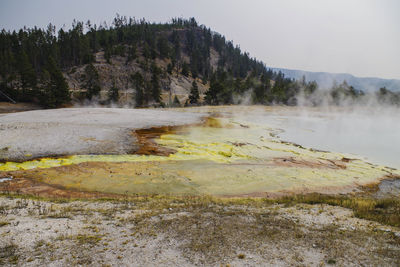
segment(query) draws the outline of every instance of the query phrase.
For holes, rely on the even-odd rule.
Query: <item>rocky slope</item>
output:
[[[131,75],[137,72],[141,73],[146,79],[150,80],[152,74],[145,70],[141,63],[146,59],[141,55],[134,61],[126,63],[128,57],[116,56],[112,56],[109,64],[104,57],[104,50],[95,54],[95,61],[93,64],[98,72],[101,90],[100,95],[92,101],[83,101],[84,105],[91,104],[95,105],[107,100],[110,89],[114,86],[120,89],[119,96],[119,101],[112,103],[117,106],[135,106],[135,89],[131,79]],[[161,80],[161,97],[163,102],[167,105],[172,105],[175,95],[183,105],[188,99],[193,81],[197,82],[201,99],[204,99],[204,95],[210,86],[209,82],[204,83],[201,79],[196,79],[189,75],[186,76],[178,71],[174,70],[171,74],[167,73],[167,67],[172,61],[165,59],[156,59],[156,65],[163,71],[163,76]],[[80,94],[86,92],[85,83],[85,67],[88,65],[82,65],[68,69],[64,74],[75,101],[77,100]],[[211,53],[216,57],[213,61],[218,60],[217,53],[215,50]]]

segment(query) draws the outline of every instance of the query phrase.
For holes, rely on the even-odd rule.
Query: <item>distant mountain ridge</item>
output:
[[[306,81],[316,81],[321,89],[327,89],[331,88],[334,82],[338,84],[342,83],[345,80],[350,85],[358,89],[362,90],[366,92],[371,92],[376,91],[383,87],[391,91],[400,92],[400,80],[394,79],[387,79],[371,77],[357,77],[350,74],[344,73],[313,72],[300,70],[296,70],[280,68],[270,68],[275,71],[281,71],[286,77],[291,78],[298,80],[305,76]]]

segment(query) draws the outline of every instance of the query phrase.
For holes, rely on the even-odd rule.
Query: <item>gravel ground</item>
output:
[[[352,211],[339,207],[300,204],[289,207],[274,204],[261,207],[250,207],[246,205],[223,205],[206,202],[195,202],[165,203],[148,199],[144,202],[82,202],[56,203],[25,199],[12,199],[0,196],[0,265],[9,266],[205,266],[400,266],[400,233],[398,229],[353,217]]]
[[[132,134],[132,130],[152,127],[181,125],[199,122],[203,114],[155,109],[145,109],[91,108],[66,108],[68,109],[45,110],[31,111],[0,115],[0,160],[13,161],[21,161],[39,157],[78,154],[125,154],[137,150],[136,139]]]

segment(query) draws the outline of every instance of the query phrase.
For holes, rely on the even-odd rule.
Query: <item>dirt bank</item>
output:
[[[32,110],[36,110],[41,109],[41,107],[37,105],[30,103],[17,103],[15,104],[7,102],[0,102],[0,114],[11,113],[27,111]]]

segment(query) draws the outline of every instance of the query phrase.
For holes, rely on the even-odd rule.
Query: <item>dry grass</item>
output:
[[[313,249],[320,249],[326,252],[325,263],[342,262],[346,259],[350,259],[355,252],[366,258],[369,253],[393,259],[397,257],[394,253],[399,252],[400,238],[393,236],[388,233],[376,233],[360,230],[345,231],[334,225],[313,229],[298,223],[294,220],[281,217],[270,210],[262,209],[255,209],[247,210],[242,206],[233,206],[216,204],[205,207],[200,206],[190,209],[190,213],[168,218],[163,217],[164,212],[152,212],[137,216],[131,221],[136,237],[155,237],[159,235],[168,240],[178,240],[179,247],[185,257],[196,265],[214,265],[235,255],[240,259],[245,259],[248,252],[264,255],[268,255],[270,247],[286,247],[290,252],[300,248]],[[385,248],[376,251],[367,245],[371,238],[380,242],[389,242],[398,248],[394,249]],[[295,253],[293,260],[299,265],[304,260],[299,253]],[[173,210],[182,212],[187,211],[187,207]],[[360,248],[362,252],[357,251]]]
[[[300,203],[313,204],[326,204],[334,206],[338,206],[351,209],[356,217],[374,221],[387,225],[400,227],[400,198],[379,199],[343,196],[333,196],[318,194],[309,194],[307,195],[300,195],[289,197],[285,197],[278,200],[278,203],[284,203],[288,205]]]
[[[17,264],[19,260],[19,254],[18,256],[17,251],[18,247],[15,244],[11,243],[12,244],[7,244],[0,247],[0,265],[7,264],[5,263]]]
[[[399,205],[396,201],[327,196],[314,194],[276,199],[252,198],[217,198],[208,196],[196,197],[146,196],[125,197],[118,199],[87,200],[67,203],[72,200],[52,199],[13,195],[7,197],[16,199],[4,209],[6,213],[11,214],[24,207],[32,208],[31,217],[54,222],[60,217],[69,222],[82,220],[83,224],[77,232],[68,231],[58,233],[58,237],[37,241],[32,247],[43,263],[61,258],[64,264],[77,265],[95,265],[99,263],[93,256],[105,258],[106,253],[115,252],[116,261],[124,259],[125,251],[138,251],[152,240],[162,240],[156,251],[162,251],[171,248],[170,241],[185,261],[195,265],[217,265],[251,261],[253,257],[261,257],[262,262],[269,262],[271,255],[285,255],[282,261],[290,265],[307,265],[309,262],[304,251],[323,252],[322,259],[325,264],[335,264],[342,265],[354,261],[353,254],[365,265],[378,265],[385,262],[389,265],[399,264],[400,238],[391,232],[377,231],[372,228],[341,229],[336,223],[320,224],[316,227],[297,219],[294,215],[312,212],[311,216],[331,216],[331,221],[336,217],[327,213],[328,208],[325,204],[351,208],[359,216],[369,216],[373,219],[393,223],[388,218],[374,215],[374,210],[383,210],[382,214],[388,214]],[[4,247],[3,265],[33,259],[36,263],[35,254],[25,254],[17,255],[15,247]],[[105,229],[116,231],[113,235]],[[315,206],[298,203],[316,204]],[[279,251],[270,251],[279,247]],[[65,250],[71,253],[63,254]]]
[[[0,221],[0,227],[2,227],[10,224],[10,222],[6,221]]]
[[[171,208],[178,208],[182,209],[193,208],[207,208],[213,205],[245,205],[251,207],[257,207],[268,206],[274,204],[284,204],[288,206],[301,203],[308,204],[325,204],[333,206],[339,206],[353,210],[354,216],[392,226],[400,227],[400,198],[395,198],[377,199],[370,197],[360,197],[329,195],[319,194],[315,193],[303,195],[288,196],[275,199],[261,198],[221,198],[209,196],[170,196],[166,195],[132,196],[122,196],[118,198],[80,199],[51,198],[29,195],[24,195],[9,193],[0,193],[0,196],[5,196],[11,198],[20,198],[18,208],[26,208],[28,200],[47,201],[54,203],[64,203],[77,200],[82,201],[94,201],[120,203],[125,203],[127,209],[133,206],[151,210],[161,210]],[[39,214],[47,216],[51,218],[67,218],[73,214],[86,214],[90,211],[83,210],[79,207],[68,207],[64,210],[54,212],[45,207],[38,207]],[[104,211],[105,215],[111,216],[109,209]],[[0,206],[0,215],[2,210]]]

